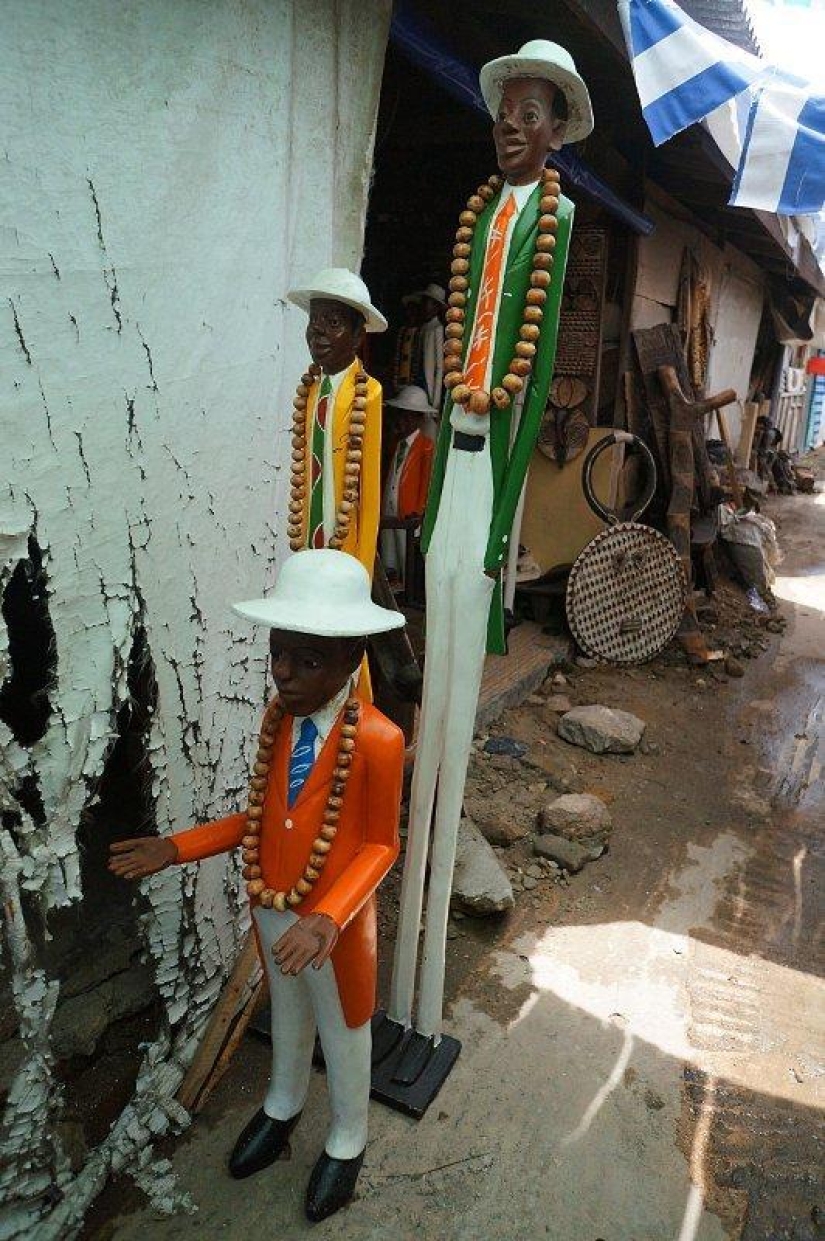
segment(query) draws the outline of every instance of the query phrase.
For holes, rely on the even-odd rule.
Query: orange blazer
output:
[[[342,932],[331,955],[346,1022],[353,1029],[367,1021],[375,1010],[377,953],[375,891],[392,866],[399,853],[398,826],[405,747],[402,732],[375,708],[364,702],[337,834],[320,877],[296,911],[300,915],[316,912],[330,916]],[[302,875],[322,821],[337,756],[342,716],[337,720],[292,808],[285,805],[292,737],[292,716],[285,716],[275,744],[263,812],[260,851],[261,876],[268,887],[288,891]],[[239,847],[245,833],[246,815],[239,813],[171,836],[180,863],[196,861]]]
[[[398,491],[398,517],[403,518],[424,514],[432,471],[435,443],[419,431],[403,463]]]
[[[372,581],[377,545],[381,499],[381,461],[382,387],[375,379],[368,377],[366,419],[363,441],[360,482],[360,502],[352,517],[349,533],[341,549],[361,560]],[[335,504],[340,504],[343,495],[350,412],[355,391],[355,373],[362,363],[356,358],[343,378],[335,399],[332,424]],[[311,450],[312,432],[311,419],[313,415],[318,386],[317,381],[310,388],[306,411],[307,457],[307,477],[311,477]],[[303,517],[305,528],[308,520],[309,489],[307,489]]]

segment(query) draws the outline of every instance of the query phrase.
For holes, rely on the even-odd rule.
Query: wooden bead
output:
[[[463,350],[462,338],[456,337],[446,337],[445,342],[444,351],[445,357],[449,358],[455,356],[460,357]]]
[[[495,191],[499,191],[503,183],[503,178],[498,174],[493,174],[488,179],[488,185]]]
[[[549,272],[540,270],[534,270],[531,274],[530,281],[531,287],[545,289],[549,287],[552,278]]]
[[[531,362],[522,357],[516,357],[512,359],[510,366],[510,372],[523,378],[527,377],[530,373],[532,368]]]
[[[323,856],[329,852],[331,848],[331,844],[319,836],[314,839],[312,846],[312,851],[316,854]]]
[[[534,342],[540,337],[540,329],[535,325],[529,324],[523,324],[519,331],[520,338],[525,341]]]
[[[304,876],[308,882],[315,882],[320,876],[321,871],[312,866],[307,865],[304,872]]]
[[[485,415],[489,412],[490,404],[490,394],[483,390],[475,390],[471,394],[467,407],[469,412],[481,416]]]
[[[274,890],[270,888],[264,888],[259,897],[259,903],[266,908],[271,908],[276,894]]]
[[[466,204],[468,211],[473,213],[477,216],[484,208],[485,204],[484,199],[478,194],[471,195]]]
[[[301,411],[306,410],[307,406],[307,402],[305,398],[296,396],[293,400],[293,405],[296,410]]]
[[[529,305],[525,307],[523,318],[524,317],[525,322],[535,324],[541,324],[543,317],[543,312],[541,308],[537,306]]]
[[[310,854],[308,869],[313,868],[320,872],[323,868],[326,862],[326,857],[324,855],[314,852]]]
[[[346,781],[341,779],[334,779],[330,787],[332,796],[342,797],[345,791]]]
[[[454,403],[463,405],[469,401],[471,394],[471,390],[463,381],[452,389],[452,398]]]
[[[295,462],[302,461],[305,454],[303,449],[297,449],[293,448],[291,454],[292,460]]]
[[[478,188],[478,195],[486,202],[491,201],[494,196],[494,191],[489,184],[484,184]]]
[[[536,240],[536,249],[537,253],[549,253],[555,248],[555,238],[548,234],[540,234]]]
[[[291,546],[296,543],[297,547],[293,546],[293,550],[295,550],[302,545],[301,542],[303,532],[302,527],[295,527],[289,526],[287,532]]]
[[[355,748],[355,741],[351,738],[344,738],[342,737],[339,743],[339,754],[344,754],[351,753]]]
[[[456,242],[464,242],[468,243],[472,241],[473,237],[473,229],[466,226],[462,226],[457,229],[456,234]]]
[[[289,543],[291,551],[296,552],[304,549],[304,544],[303,539],[296,537],[290,537]]]
[[[296,906],[301,903],[302,895],[293,888],[286,897],[286,901],[289,906],[292,907]]]
[[[334,825],[328,825],[326,824],[320,829],[319,836],[327,842],[332,842],[337,834],[337,827]]]
[[[261,820],[263,812],[261,805],[250,805],[247,809],[247,817],[251,820]]]
[[[491,395],[491,399],[494,406],[498,409],[503,409],[508,407],[511,403],[511,399],[509,393],[501,386],[493,388]]]
[[[469,261],[465,258],[454,258],[451,263],[451,273],[458,276],[462,275],[466,275],[469,270]]]
[[[553,256],[549,253],[535,253],[533,260],[533,266],[534,270],[548,270],[552,268],[553,264]]]
[[[465,313],[463,309],[454,307],[451,307],[446,311],[445,318],[447,324],[459,324],[463,325],[465,318]]]
[[[471,246],[467,243],[456,243],[453,249],[453,257],[460,259],[468,259],[471,255]]]
[[[536,348],[533,343],[520,340],[515,344],[515,353],[522,358],[531,359],[535,356]]]
[[[336,535],[332,535],[328,541],[328,547],[333,550],[340,550],[343,544],[343,539]]]
[[[446,325],[445,332],[446,339],[454,339],[461,340],[465,331],[462,323],[451,322]]]
[[[340,732],[342,737],[352,738],[356,736],[357,732],[355,724],[345,723],[342,724]]]
[[[276,892],[273,898],[272,906],[279,912],[285,912],[286,908],[286,894],[282,892]]]
[[[452,390],[464,383],[464,375],[458,370],[448,372],[444,377],[444,385],[448,390]]]
[[[248,850],[256,850],[259,848],[260,838],[257,834],[252,834],[243,836],[241,843],[243,847]]]
[[[545,289],[539,288],[531,288],[527,290],[526,299],[526,304],[533,306],[543,306],[547,299],[547,293]]]
[[[507,373],[502,380],[502,387],[513,396],[523,389],[523,382],[520,377],[511,373]]]
[[[343,753],[339,752],[337,759],[336,775],[341,768],[345,778],[348,776],[348,769],[351,765],[352,761],[352,755],[348,753]]]
[[[289,506],[290,512],[299,516],[299,518],[303,511],[303,501],[296,499],[290,501]]]
[[[312,890],[312,884],[302,877],[296,882],[295,889],[301,896],[307,896]]]
[[[553,204],[558,202],[552,195],[546,195],[541,198],[539,206],[541,215],[552,214],[556,208]]]
[[[462,227],[473,228],[477,222],[477,217],[476,213],[470,210],[463,210],[459,216],[459,222]]]
[[[253,879],[247,885],[247,891],[250,897],[257,897],[262,893],[265,887],[264,881],[261,879]]]
[[[356,463],[360,463],[363,455],[361,449],[356,449],[348,449],[347,457],[350,462]]]
[[[338,795],[329,795],[327,802],[329,809],[334,810],[339,810],[343,805],[343,798]]]
[[[247,880],[259,878],[261,875],[261,869],[259,865],[253,864],[244,867],[242,871],[243,878]]]
[[[462,276],[453,276],[449,283],[450,292],[466,292],[469,286],[466,277]]]
[[[465,293],[459,292],[454,292],[449,294],[447,299],[449,307],[463,311],[466,305],[467,298]]]
[[[355,396],[352,405],[353,410],[366,410],[367,404],[367,400],[366,396]]]
[[[257,848],[242,850],[242,860],[245,865],[257,865],[259,861],[259,852]]]

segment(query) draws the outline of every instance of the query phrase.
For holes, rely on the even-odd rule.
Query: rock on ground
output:
[[[557,798],[546,805],[539,815],[539,825],[545,831],[580,843],[589,848],[600,846],[604,848],[608,843],[613,825],[611,816],[605,803],[596,795],[571,793]]]
[[[572,873],[579,872],[587,862],[595,859],[601,851],[595,854],[577,842],[568,840],[563,837],[553,834],[545,834],[537,838],[534,842],[534,852],[539,856],[547,858],[557,863],[561,868]]]
[[[452,899],[463,909],[476,915],[485,915],[503,912],[514,907],[515,902],[511,883],[493,850],[475,824],[470,819],[464,819],[460,822],[452,889]]]
[[[567,741],[598,754],[605,753],[629,754],[635,751],[645,731],[645,722],[628,712],[597,705],[575,707],[560,718],[558,726],[558,735]]]

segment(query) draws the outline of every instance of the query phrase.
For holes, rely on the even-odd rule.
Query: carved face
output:
[[[352,363],[361,344],[364,332],[364,319],[357,311],[347,305],[329,298],[313,298],[310,302],[309,318],[306,334],[306,339],[313,361],[323,369],[325,373],[334,375],[344,370]]]
[[[272,629],[270,633],[270,649],[272,670],[279,696],[288,713],[298,716],[310,715],[332,699],[344,685],[357,667],[363,652],[363,642],[357,639],[321,637]]]
[[[528,78],[515,78],[505,81],[501,100],[493,128],[493,134],[499,168],[511,184],[528,184],[540,177],[548,153],[561,147],[567,122],[554,115],[553,104],[557,88],[551,83],[542,79]]]

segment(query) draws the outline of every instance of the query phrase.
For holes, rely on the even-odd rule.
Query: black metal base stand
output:
[[[415,1119],[420,1119],[439,1092],[459,1056],[462,1044],[451,1035],[442,1035],[438,1042],[414,1030],[408,1030],[390,1019],[383,1010],[378,1010],[372,1018],[372,1036],[373,1042],[371,1096],[380,1103]],[[266,1004],[260,1008],[249,1024],[249,1031],[267,1042],[271,1042],[270,1023],[270,1006]],[[320,1043],[316,1040],[313,1062],[322,1069],[324,1064]]]
[[[421,1118],[437,1095],[456,1062],[461,1049],[461,1043],[450,1035],[442,1035],[438,1041],[413,1030],[406,1030],[379,1010],[372,1019],[373,1045],[371,1095],[376,1100],[415,1119]]]

